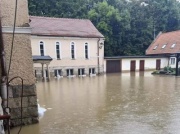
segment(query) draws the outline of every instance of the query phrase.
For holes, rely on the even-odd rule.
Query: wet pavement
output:
[[[135,73],[110,74],[93,77],[75,78],[69,78],[55,79],[50,82],[37,82],[37,88],[39,107],[40,123],[33,125],[22,127],[22,134],[180,134],[180,77],[170,76],[163,76],[153,75],[149,72],[141,73],[137,72]],[[16,134],[19,128],[16,128],[11,131],[12,134]]]

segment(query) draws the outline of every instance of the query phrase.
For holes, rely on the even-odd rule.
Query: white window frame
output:
[[[171,48],[173,48],[177,45],[176,44],[177,43],[172,44]]]
[[[84,58],[87,59],[90,59],[90,52],[89,43],[86,42],[84,45]],[[86,47],[85,49],[86,46],[87,44],[87,58],[86,57]]]
[[[55,69],[54,72],[56,72],[57,76],[55,76],[55,73],[54,76],[56,77],[61,76],[62,76],[62,69]],[[60,75],[59,73],[60,71]]]
[[[94,71],[94,73],[89,73],[90,75],[95,74],[96,74],[96,69],[95,68],[90,68],[88,69],[91,70],[90,72],[93,72],[92,70],[93,70],[94,69]]]
[[[62,59],[61,48],[61,43],[58,41],[56,41],[55,44],[55,49],[56,59],[59,59],[57,60]],[[60,58],[57,58],[57,47],[56,49],[57,43],[59,43],[59,48]]]
[[[176,61],[176,58],[175,57],[171,57],[170,60],[170,65],[175,65]]]
[[[85,75],[85,68],[78,68],[78,75],[80,76]],[[79,75],[79,71],[80,69],[80,73]],[[84,73],[83,75],[83,71],[84,69]]]
[[[41,50],[40,46],[43,45],[44,57],[46,54],[46,53],[45,49],[46,51],[45,46],[45,42],[44,41],[39,41],[39,55],[42,56],[41,54]],[[43,44],[40,43],[42,42]]]
[[[68,74],[67,72],[67,77],[74,76],[74,69],[72,68],[71,68],[67,69]],[[72,75],[70,70],[73,70],[73,74]],[[71,75],[68,75],[69,74]]]
[[[153,50],[157,50],[155,49],[159,46],[157,45],[153,48]]]
[[[163,50],[166,46],[166,44],[165,44],[162,46]]]
[[[73,40],[70,44],[70,58],[73,59],[71,60],[76,59],[76,45],[74,41]],[[74,58],[72,58],[71,46],[74,45]]]

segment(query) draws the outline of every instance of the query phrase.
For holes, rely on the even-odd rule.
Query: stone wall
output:
[[[33,68],[32,53],[30,42],[30,34],[28,11],[28,5],[27,0],[18,0],[18,5],[16,26],[14,43],[14,47],[12,55],[12,59],[10,71],[9,76],[9,80],[14,77],[18,76],[22,78],[23,78],[24,84],[23,107],[23,124],[28,124],[37,123],[38,121],[37,97],[36,92],[35,81],[35,77],[33,72]],[[14,18],[15,0],[0,0],[0,16],[2,20],[3,34],[3,38],[5,50],[5,55],[6,63],[7,71],[9,66],[10,61],[11,49],[12,41],[12,37]],[[11,124],[12,126],[16,126],[20,125],[21,121],[20,113],[21,87],[21,81],[18,79],[16,79],[11,82],[11,86],[9,88],[9,106],[11,109],[10,113],[11,117]]]
[[[22,110],[23,112],[22,117],[23,125],[31,124],[39,122],[38,121],[37,103],[36,89],[35,85],[24,85],[23,95]],[[10,86],[9,89],[9,105],[11,113],[11,126],[17,126],[21,125],[21,119],[20,121],[21,115],[20,116],[21,111],[21,107],[20,109],[21,103],[21,99],[20,97],[22,92],[21,88],[22,89],[21,85],[16,85],[18,86]]]

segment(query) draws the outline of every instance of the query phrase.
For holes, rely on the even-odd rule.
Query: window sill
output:
[[[90,76],[93,77],[91,76],[96,76],[96,74],[92,74],[91,72]]]
[[[83,75],[79,75],[79,77],[86,77],[86,75],[84,73]]]
[[[71,78],[73,78],[77,76],[75,75],[69,75],[66,77]]]

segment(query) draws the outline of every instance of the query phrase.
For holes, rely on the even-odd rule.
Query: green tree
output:
[[[29,0],[29,11],[30,15],[43,16],[59,17],[68,18],[89,18],[97,28],[106,38],[105,45],[105,56],[133,55],[144,55],[147,48],[153,40],[156,35],[161,31],[166,32],[180,29],[180,2],[173,0],[132,0],[129,2],[126,0]]]

